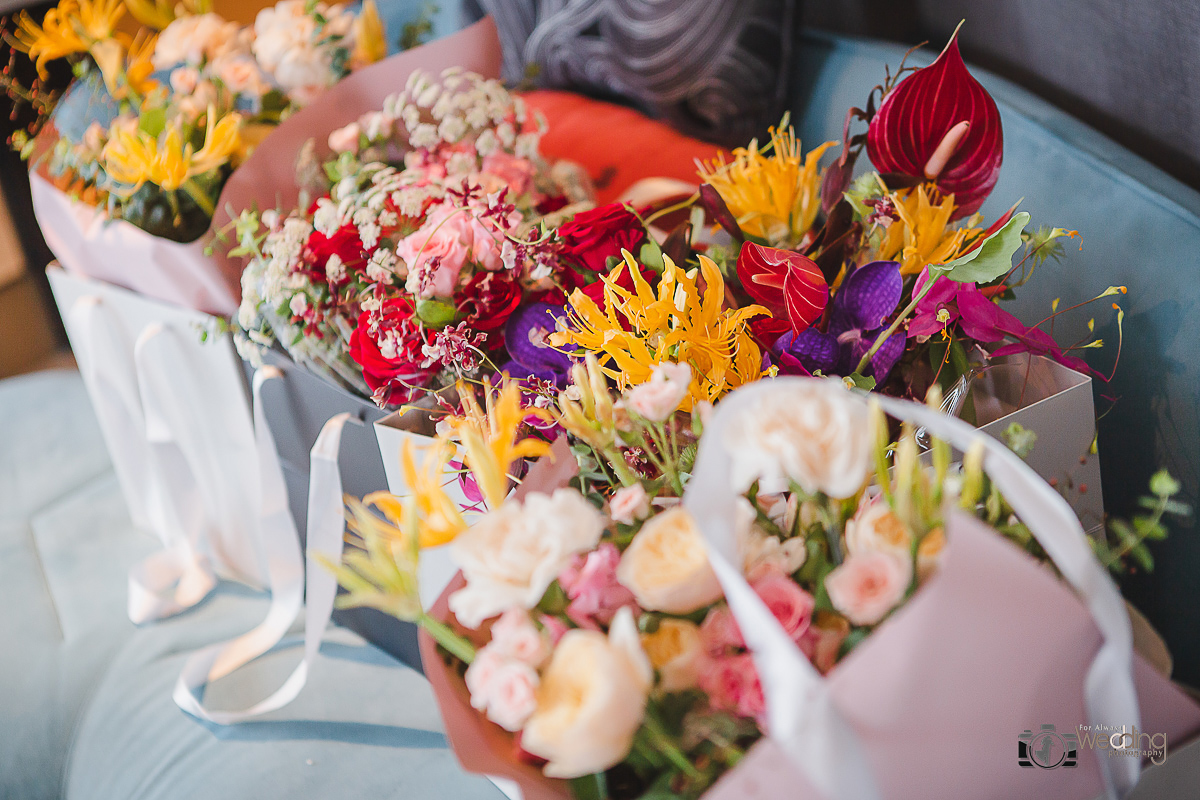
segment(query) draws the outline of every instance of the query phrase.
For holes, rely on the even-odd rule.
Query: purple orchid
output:
[[[512,360],[502,366],[502,370],[517,379],[533,378],[554,383],[561,388],[566,386],[572,363],[570,357],[552,347],[547,340],[548,336],[556,330],[557,320],[566,316],[566,307],[545,303],[533,303],[518,309],[508,320],[505,327],[505,343]]]
[[[908,325],[908,336],[929,336],[948,329],[957,322],[966,336],[978,342],[989,343],[1012,340],[990,354],[996,357],[1023,352],[1049,357],[1074,370],[1100,377],[1098,373],[1079,358],[1067,355],[1050,335],[1036,327],[1027,327],[983,293],[976,284],[955,282],[945,277],[938,277],[929,292],[918,303],[916,313]],[[913,291],[918,294],[928,279],[928,270],[924,270],[917,279]]]
[[[827,375],[850,375],[881,333],[888,318],[895,312],[903,294],[903,282],[898,262],[878,261],[860,267],[846,277],[833,299],[828,331],[822,332],[813,327],[796,334],[789,331],[779,338],[771,348],[770,357],[786,374],[809,373],[818,370]],[[907,334],[902,329],[888,338],[872,357],[864,373],[882,384],[904,351]]]

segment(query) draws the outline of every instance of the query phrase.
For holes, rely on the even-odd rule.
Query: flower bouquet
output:
[[[404,464],[412,496],[376,495],[350,505],[355,547],[333,568],[347,592],[341,605],[374,607],[424,627],[423,658],[457,755],[468,769],[515,780],[526,797],[588,798],[831,796],[966,796],[988,775],[996,793],[1086,797],[1131,786],[1141,760],[1079,749],[1076,770],[1013,770],[1011,738],[1050,719],[1064,732],[1133,725],[1161,736],[1145,755],[1161,764],[1168,744],[1200,731],[1200,709],[1131,652],[1128,619],[1119,595],[1064,501],[1003,445],[932,409],[888,398],[870,401],[829,379],[786,378],[737,389],[715,408],[692,400],[693,376],[688,365],[663,365],[615,399],[595,358],[589,356],[551,407],[523,406],[521,386],[510,379],[486,388],[483,405],[462,385],[467,413],[442,420],[439,453],[419,467],[408,452]],[[447,542],[462,572],[429,612],[422,610],[416,576],[423,550]],[[488,511],[470,527],[442,487],[442,468],[458,446]],[[1177,487],[1161,477],[1152,514],[1135,523],[1141,530],[1159,526]],[[575,457],[550,464],[546,425],[557,425]],[[932,464],[922,467],[915,431],[918,424],[931,432]],[[931,752],[928,738],[947,730],[973,733]],[[905,422],[892,461],[886,410]],[[950,443],[968,453],[961,470],[951,466]],[[523,460],[543,456],[526,473]]]
[[[202,5],[115,0],[65,0],[39,24],[23,11],[8,42],[35,62],[40,79],[46,79],[46,63],[66,59],[77,77],[62,96],[45,90],[38,80],[27,90],[8,76],[4,85],[14,102],[29,102],[38,113],[30,127],[15,134],[12,144],[37,167],[31,176],[36,210],[51,247],[68,268],[208,312],[230,314],[236,304],[236,282],[201,252],[208,241],[188,248],[208,230],[226,179],[276,124],[355,68],[382,58],[386,51],[380,19],[371,1],[359,15],[342,7],[288,0],[261,11],[252,27],[226,21]],[[144,26],[132,37],[118,27],[127,12]]]
[[[590,205],[591,191],[585,175],[565,164],[548,165],[538,154],[539,127],[523,104],[496,81],[451,68],[436,78],[418,69],[410,75],[404,89],[358,119],[330,133],[320,150],[311,142],[298,165],[303,188],[317,198],[288,213],[247,211],[238,221],[238,255],[251,255],[243,277],[238,323],[251,340],[265,345],[277,340],[296,359],[382,406],[404,404],[431,390],[506,362],[504,343],[520,342],[545,314],[537,303],[547,298],[562,301],[563,268],[548,232],[562,219]]]

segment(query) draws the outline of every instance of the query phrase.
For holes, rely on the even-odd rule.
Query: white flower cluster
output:
[[[336,62],[337,49],[350,47],[354,24],[354,14],[339,4],[330,6],[320,2],[311,5],[303,0],[283,0],[273,7],[261,10],[255,19],[253,51],[258,61],[295,103],[304,105],[341,77]]]

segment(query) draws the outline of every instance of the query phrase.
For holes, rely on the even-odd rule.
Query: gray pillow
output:
[[[467,0],[468,13],[491,15],[496,21],[504,51],[504,79],[516,85],[530,78],[540,88],[568,89],[628,102],[653,116],[665,118],[686,133],[732,146],[745,143],[779,118],[787,90],[786,82],[798,20],[797,0]]]

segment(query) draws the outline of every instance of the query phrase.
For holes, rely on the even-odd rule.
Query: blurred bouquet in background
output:
[[[15,102],[32,102],[42,115],[29,130],[17,132],[12,143],[25,158],[38,158],[50,178],[64,191],[156,236],[183,242],[194,240],[207,229],[226,178],[276,124],[354,69],[377,60],[387,54],[382,24],[372,0],[357,14],[340,5],[287,0],[260,11],[253,27],[226,21],[198,0],[174,6],[160,0],[64,0],[38,23],[22,11],[8,43],[31,58],[44,79],[48,62],[66,59],[77,78],[61,97],[41,94],[38,84],[27,90],[8,79],[4,85]],[[143,26],[132,36],[121,27],[127,13]]]

